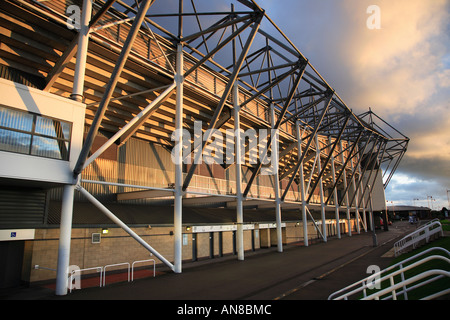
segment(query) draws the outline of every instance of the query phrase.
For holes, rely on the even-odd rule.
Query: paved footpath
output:
[[[19,292],[1,299],[29,299],[80,300],[224,300],[326,300],[331,293],[367,276],[367,266],[377,265],[382,269],[389,265],[392,258],[389,254],[395,240],[416,228],[405,222],[397,222],[389,227],[389,231],[377,230],[378,247],[373,247],[372,232],[365,232],[351,236],[343,235],[341,239],[330,238],[327,243],[317,243],[307,247],[291,245],[285,247],[281,254],[273,248],[260,250],[247,254],[244,261],[238,261],[235,256],[194,263],[186,263],[181,274],[167,272],[154,278],[139,279],[132,282],[110,284],[105,287],[85,288],[61,297],[54,296],[54,292],[32,290]]]

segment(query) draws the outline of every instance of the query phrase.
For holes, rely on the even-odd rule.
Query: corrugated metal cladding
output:
[[[45,80],[41,77],[35,76],[25,72],[0,64],[0,78],[6,79],[18,83],[31,87],[41,89],[45,87]]]
[[[2,187],[0,189],[0,229],[13,228],[30,228],[41,227],[44,225],[46,201],[46,192],[39,189],[32,189],[22,188],[18,189],[9,187],[8,188]]]

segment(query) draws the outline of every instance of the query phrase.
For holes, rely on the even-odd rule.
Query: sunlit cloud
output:
[[[340,50],[348,68],[348,76],[353,78],[354,85],[352,89],[350,99],[357,107],[369,103],[381,116],[394,116],[398,114],[413,114],[423,110],[424,104],[438,91],[449,87],[449,72],[444,67],[444,59],[447,49],[444,40],[447,36],[443,33],[446,23],[450,20],[446,1],[409,1],[405,0],[389,1],[358,1],[349,0],[340,2],[343,15],[356,17],[345,26],[347,35]],[[368,17],[361,14],[369,2],[376,2],[381,10],[381,30],[370,30],[363,27],[364,20]]]
[[[357,113],[365,112],[369,108],[411,139],[408,150],[386,192],[388,197],[399,197],[410,205],[416,191],[427,192],[440,200],[439,204],[447,206],[446,190],[450,188],[450,137],[448,130],[450,123],[450,2],[446,0],[339,0],[304,1],[284,0],[280,1],[260,0],[258,2],[288,36],[352,109]],[[369,5],[379,5],[381,16],[381,30],[371,30],[366,27],[368,15],[366,10]]]

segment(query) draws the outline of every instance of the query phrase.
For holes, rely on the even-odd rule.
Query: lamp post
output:
[[[378,243],[377,242],[377,236],[375,230],[375,222],[373,208],[372,197],[370,193],[371,187],[370,189],[370,185],[368,185],[369,191],[370,207],[370,211],[372,222],[372,230],[373,246],[376,247],[377,247]]]
[[[433,210],[433,201],[436,201],[436,199],[431,196],[427,196],[428,203],[430,210]],[[430,204],[430,199],[431,201],[431,207]]]

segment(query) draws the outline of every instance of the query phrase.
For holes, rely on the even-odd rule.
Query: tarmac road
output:
[[[391,258],[382,256],[392,248],[394,241],[416,228],[406,222],[396,222],[386,231],[377,230],[378,247],[373,248],[372,232],[357,234],[351,236],[343,235],[341,239],[332,238],[326,243],[320,243],[308,246],[285,246],[283,253],[276,252],[275,249],[261,250],[256,254],[246,256],[245,261],[239,261],[234,257],[222,260],[218,259],[211,263],[185,268],[181,274],[168,273],[154,278],[141,279],[131,283],[112,284],[103,288],[89,288],[77,291],[59,299],[128,299],[137,300],[141,299],[172,300],[259,300],[292,299],[325,300],[331,293],[367,276],[366,270],[369,265],[377,265],[382,269],[389,265]]]

